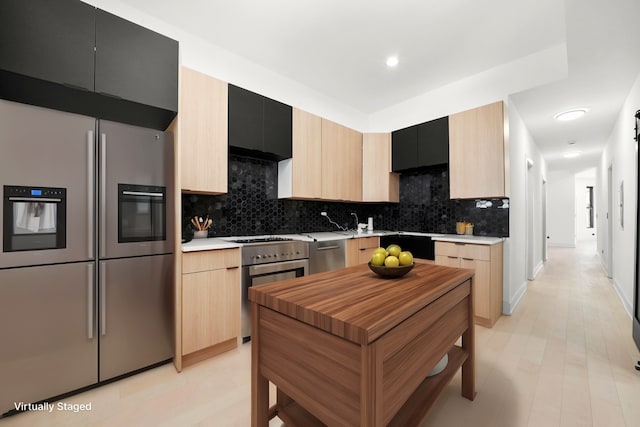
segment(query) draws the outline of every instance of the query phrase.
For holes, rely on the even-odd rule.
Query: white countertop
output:
[[[462,243],[469,243],[490,245],[502,242],[505,238],[468,235],[464,235],[429,233],[402,231],[375,230],[370,233],[368,232],[358,233],[354,230],[347,231],[318,232],[294,234],[283,234],[252,236],[257,238],[262,237],[273,236],[308,242],[317,241],[343,240],[355,238],[360,238],[376,236],[393,235],[427,236],[432,238],[432,240]],[[238,238],[235,236],[225,237],[194,239],[186,243],[182,244],[182,252],[187,252],[236,248],[242,247],[242,244],[232,242],[228,240]]]
[[[482,244],[487,245],[491,245],[499,243],[505,240],[505,238],[499,237],[478,236],[472,235],[457,235],[453,234],[451,235],[440,235],[432,238],[432,240],[437,241],[441,241],[459,243]]]
[[[233,248],[238,248],[242,245],[235,243],[226,241],[220,238],[201,238],[199,239],[194,239],[186,243],[182,243],[182,252],[189,252],[211,250],[215,250]]]

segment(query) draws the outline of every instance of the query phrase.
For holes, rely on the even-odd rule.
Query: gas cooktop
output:
[[[272,236],[267,236],[265,237],[245,237],[230,239],[225,239],[231,242],[243,244],[262,243],[270,242],[291,241],[295,239],[282,237]]]

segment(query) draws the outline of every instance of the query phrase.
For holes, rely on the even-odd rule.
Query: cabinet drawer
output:
[[[458,247],[459,255],[461,258],[474,260],[491,261],[490,250],[490,245],[463,244]]]
[[[441,256],[456,257],[475,260],[491,261],[491,249],[489,245],[467,244],[463,243],[443,242],[437,241],[435,247],[435,252],[436,256]]]
[[[375,236],[371,236],[373,237],[369,237],[357,238],[358,249],[359,248],[360,250],[367,249],[374,249],[378,247],[379,247],[379,237]]]
[[[212,270],[227,268],[240,267],[240,251],[237,247],[232,249],[227,249],[203,251],[184,253],[182,264],[183,274]]]
[[[437,258],[437,256],[460,257],[458,249],[459,245],[451,242],[447,242],[435,241],[435,254]]]

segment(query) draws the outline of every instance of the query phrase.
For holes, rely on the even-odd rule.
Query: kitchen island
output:
[[[363,265],[253,287],[248,291],[252,304],[252,426],[268,426],[268,420],[277,415],[287,426],[416,426],[424,419],[444,388],[462,365],[462,395],[472,401],[475,396],[473,303],[473,270],[417,263],[413,270],[403,277],[395,279],[380,278]],[[444,371],[434,376],[427,376],[446,353],[449,362]],[[269,381],[277,386],[277,403],[269,408]],[[462,335],[461,347],[455,344]]]

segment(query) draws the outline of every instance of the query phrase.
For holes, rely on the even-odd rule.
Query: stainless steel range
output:
[[[242,267],[241,273],[242,291],[241,322],[241,331],[244,342],[250,341],[251,333],[251,309],[248,297],[248,290],[251,286],[269,283],[302,276],[308,275],[309,263],[309,247],[307,242],[272,236],[265,237],[253,237],[225,239],[242,245],[241,249]]]

